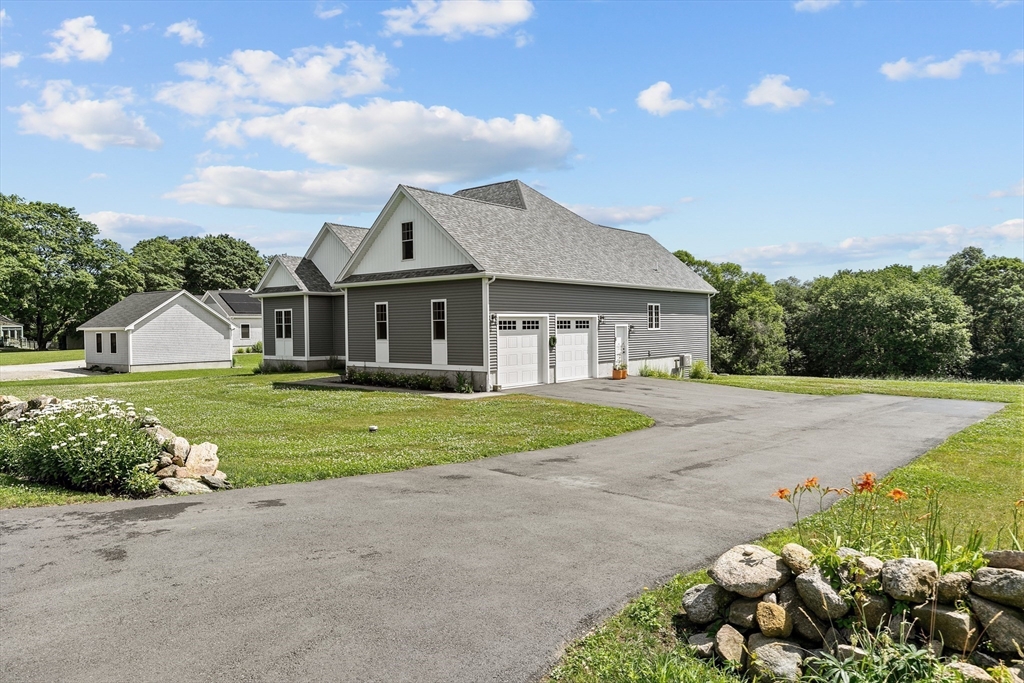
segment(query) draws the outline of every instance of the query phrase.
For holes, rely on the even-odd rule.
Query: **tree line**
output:
[[[197,296],[210,289],[255,288],[269,263],[247,242],[225,234],[171,239],[165,236],[140,241],[129,253],[113,240],[100,238],[97,226],[81,217],[75,209],[51,203],[27,202],[19,196],[0,194],[0,311],[26,326],[26,337],[35,340],[40,350],[56,339],[63,347],[68,332],[73,332],[75,327],[134,292],[184,288]]]
[[[712,366],[719,372],[739,374],[785,374],[832,377],[842,376],[897,377],[953,376],[995,380],[1024,380],[1024,259],[988,256],[979,247],[968,247],[950,257],[944,265],[915,269],[899,264],[876,270],[845,270],[805,282],[793,277],[770,283],[763,274],[745,271],[737,264],[698,260],[684,250],[675,254],[719,291],[712,299]]]

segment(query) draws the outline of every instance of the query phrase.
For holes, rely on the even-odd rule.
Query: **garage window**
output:
[[[540,320],[522,320],[522,330],[540,330]]]
[[[648,304],[648,329],[654,330],[661,329],[660,324],[660,304]]]
[[[96,333],[95,337],[96,351],[98,353],[102,353],[103,351],[102,333]]]
[[[376,340],[380,341],[384,341],[388,339],[388,303],[377,303],[375,306],[375,316]]]
[[[433,336],[433,340],[438,341],[446,340],[446,300],[435,300],[431,302],[432,310],[432,323],[433,327],[432,332]]]
[[[116,333],[110,333],[110,353],[117,353],[117,338]]]
[[[575,320],[575,329],[590,329],[590,320],[585,319],[583,320]]]
[[[241,324],[240,329],[240,339],[250,339],[250,324]]]
[[[556,328],[560,330],[567,329],[572,329],[572,321],[565,319],[557,320]]]
[[[498,330],[517,330],[517,320],[512,320],[503,319],[498,321]]]
[[[406,222],[401,224],[401,228],[402,260],[409,260],[413,259],[414,250],[413,249],[413,222]]]

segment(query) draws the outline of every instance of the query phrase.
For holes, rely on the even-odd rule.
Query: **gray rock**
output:
[[[689,636],[687,640],[688,644],[696,648],[696,656],[702,658],[713,658],[715,650],[715,640],[705,633],[697,633]]]
[[[1002,604],[1019,608],[1024,608],[1024,571],[1008,568],[998,568],[984,567],[977,571],[970,586],[971,592],[986,599]]]
[[[796,587],[805,605],[819,618],[825,620],[833,620],[843,617],[849,610],[849,606],[838,592],[831,585],[822,573],[819,567],[815,567],[798,576],[795,580]]]
[[[911,639],[917,622],[905,612],[897,614],[893,614],[890,619],[887,627],[893,638],[900,642],[906,642]]]
[[[987,670],[1000,665],[1000,660],[976,649],[968,658],[969,662],[977,666]]]
[[[865,553],[849,547],[840,547],[837,551],[837,556],[841,559],[854,558],[861,557],[865,556]]]
[[[198,478],[204,474],[212,475],[218,470],[219,461],[217,454],[218,449],[217,445],[207,442],[192,445],[189,451],[188,456],[185,460],[185,466],[189,471],[191,476]]]
[[[778,596],[774,593],[769,593],[764,595],[760,599],[759,601],[774,604],[778,604]]]
[[[755,677],[761,677],[776,681],[798,681],[802,673],[803,650],[796,644],[788,641],[765,637],[756,633],[751,635],[748,647],[751,655],[749,668]]]
[[[872,556],[864,555],[856,558],[855,562],[856,570],[854,578],[855,583],[862,585],[874,580],[879,579],[883,565],[882,561]]]
[[[200,478],[201,481],[211,488],[217,490],[223,490],[233,488],[222,478],[209,475],[202,475]]]
[[[171,457],[167,455],[161,455],[158,460],[159,466],[160,468],[167,467],[173,464]]]
[[[792,573],[781,557],[760,546],[752,545],[740,545],[734,547],[719,557],[708,571],[712,579],[723,588],[747,598],[756,598],[774,591],[789,580]]]
[[[184,467],[185,465],[185,458],[180,456],[172,456],[171,460],[173,464],[177,466]]]
[[[188,456],[190,448],[188,440],[183,437],[175,436],[173,438],[163,443],[164,450],[172,457],[179,457],[183,460]]]
[[[875,632],[887,625],[892,607],[892,603],[888,596],[869,593],[859,592],[854,599],[854,611],[861,624],[871,632]]]
[[[204,484],[193,479],[171,478],[163,478],[160,485],[173,493],[180,494],[190,494],[207,493],[212,492],[210,488]]]
[[[21,403],[24,402],[19,398],[13,395],[0,395],[0,413],[3,409],[6,405]]]
[[[990,601],[973,594],[968,596],[967,600],[977,619],[979,625],[988,639],[992,650],[997,653],[1014,655],[1020,651],[1024,651],[1024,616],[1012,608]]]
[[[732,624],[742,629],[748,629],[753,627],[756,622],[756,616],[757,606],[761,601],[757,599],[738,599],[730,604],[727,615],[727,621]]]
[[[836,651],[836,656],[838,660],[845,661],[850,660],[859,661],[868,655],[867,651],[861,648],[851,645],[844,645],[846,644],[837,646]]]
[[[957,673],[960,677],[956,680],[966,683],[996,683],[994,679],[982,669],[966,662],[955,662],[946,665],[946,668]]]
[[[969,613],[959,611],[950,606],[925,604],[911,608],[912,615],[931,638],[941,640],[946,648],[962,653],[975,647],[980,632],[976,621]]]
[[[813,555],[810,550],[797,543],[789,543],[784,546],[781,551],[781,556],[783,560],[795,576],[807,571],[812,565],[813,561]]]
[[[838,651],[839,646],[847,644],[846,638],[838,630],[831,626],[825,633],[823,639],[823,643],[827,651],[834,653]]]
[[[793,622],[790,613],[780,605],[761,601],[758,605],[756,614],[758,626],[762,634],[768,637],[783,638],[789,637],[793,629]]]
[[[158,478],[162,478],[175,477],[177,471],[177,467],[173,465],[169,465],[171,466],[164,467],[156,471],[155,474]]]
[[[955,572],[942,575],[939,579],[937,587],[937,598],[940,603],[947,604],[952,604],[967,597],[972,577],[971,572]]]
[[[794,625],[794,631],[802,637],[815,643],[822,642],[823,635],[829,628],[809,611],[801,599],[794,583],[790,582],[781,587],[777,592],[778,602],[789,613]]]
[[[61,401],[53,396],[41,395],[31,399],[27,402],[29,410],[37,410],[45,406],[58,403]]]
[[[0,413],[0,421],[4,421],[11,422],[16,420],[21,417],[24,413],[28,411],[28,402],[21,402],[19,403],[11,403],[4,407]]]
[[[935,658],[941,657],[943,652],[944,646],[942,642],[938,640],[930,640],[927,646],[927,648],[932,654]]]
[[[988,566],[992,568],[1009,568],[1024,571],[1024,551],[1006,550],[996,550],[984,553],[984,557],[988,562]]]
[[[144,429],[149,434],[162,446],[175,438],[175,435],[168,429],[158,424]]]
[[[731,594],[714,583],[695,585],[687,590],[682,597],[682,608],[689,620],[696,624],[706,624],[720,617],[725,606],[727,606],[732,598]]]
[[[746,656],[745,639],[737,630],[728,624],[724,624],[715,635],[715,651],[722,660],[728,662],[734,662],[738,664],[742,667],[746,661]]]
[[[885,592],[895,599],[907,602],[920,603],[930,600],[934,594],[938,581],[938,569],[935,563],[929,560],[923,560],[911,558],[901,558],[884,562],[881,574],[882,585]]]

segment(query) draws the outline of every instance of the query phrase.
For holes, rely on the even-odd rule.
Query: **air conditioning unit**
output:
[[[692,354],[682,354],[680,357],[680,362],[681,370],[680,375],[684,378],[689,378],[690,372],[692,365]]]

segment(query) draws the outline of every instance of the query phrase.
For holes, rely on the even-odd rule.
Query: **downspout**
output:
[[[717,292],[708,294],[707,315],[707,364],[709,372],[712,372],[711,356],[712,358],[711,347],[711,299]]]
[[[483,311],[483,328],[484,334],[483,343],[484,347],[485,383],[485,392],[490,392],[492,388],[490,368],[491,367],[490,346],[490,317],[489,294],[489,286],[496,280],[496,276],[490,276],[489,279],[485,277],[482,281]]]

